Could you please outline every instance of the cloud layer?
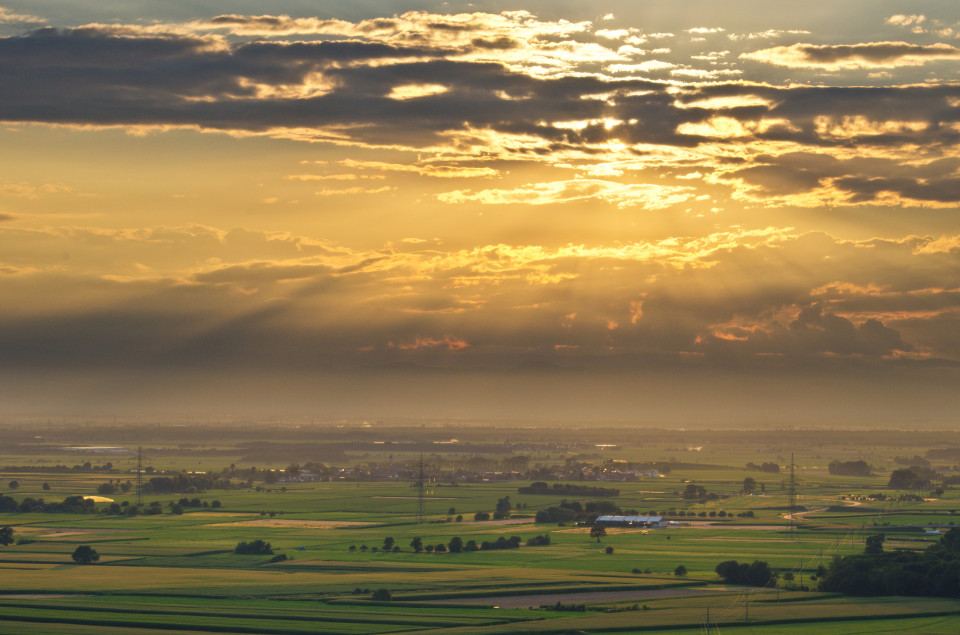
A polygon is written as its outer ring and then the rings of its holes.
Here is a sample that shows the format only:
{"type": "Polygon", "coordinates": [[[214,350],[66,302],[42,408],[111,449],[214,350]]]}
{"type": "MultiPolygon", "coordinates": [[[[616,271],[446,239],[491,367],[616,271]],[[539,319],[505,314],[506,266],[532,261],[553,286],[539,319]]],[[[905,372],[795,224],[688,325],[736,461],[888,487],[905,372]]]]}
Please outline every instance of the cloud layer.
{"type": "Polygon", "coordinates": [[[793,373],[816,368],[857,375],[935,367],[949,373],[960,360],[960,224],[960,55],[952,23],[930,16],[873,14],[870,34],[830,40],[803,25],[791,30],[697,23],[659,33],[616,20],[549,19],[524,11],[436,14],[421,11],[362,19],[233,13],[176,21],[46,26],[44,19],[0,9],[0,56],[0,134],[22,151],[5,163],[0,188],[0,294],[0,364],[7,369],[130,371],[165,368],[200,374],[236,370],[284,373],[426,368],[485,373],[531,369],[642,373],[655,369],[793,373]]]}

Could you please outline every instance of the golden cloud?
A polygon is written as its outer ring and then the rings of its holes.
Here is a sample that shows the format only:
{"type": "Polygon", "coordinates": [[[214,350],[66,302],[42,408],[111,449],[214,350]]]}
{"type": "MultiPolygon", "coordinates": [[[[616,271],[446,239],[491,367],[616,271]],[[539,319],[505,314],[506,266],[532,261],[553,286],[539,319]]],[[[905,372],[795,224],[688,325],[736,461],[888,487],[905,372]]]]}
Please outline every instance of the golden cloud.
{"type": "Polygon", "coordinates": [[[960,58],[960,49],[947,44],[919,45],[901,42],[880,42],[845,45],[819,45],[798,43],[788,46],[780,46],[742,54],[740,58],[791,68],[804,68],[828,70],[842,70],[872,68],[891,68],[922,65],[932,61],[956,59],[960,58]]]}

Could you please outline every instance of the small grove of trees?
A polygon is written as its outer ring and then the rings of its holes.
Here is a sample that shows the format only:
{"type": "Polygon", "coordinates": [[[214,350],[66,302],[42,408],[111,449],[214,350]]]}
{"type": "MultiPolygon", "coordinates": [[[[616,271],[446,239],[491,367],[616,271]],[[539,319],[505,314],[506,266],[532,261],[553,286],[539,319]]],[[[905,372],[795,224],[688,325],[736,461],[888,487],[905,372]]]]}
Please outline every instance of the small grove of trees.
{"type": "Polygon", "coordinates": [[[485,521],[490,520],[490,513],[485,511],[481,511],[474,514],[474,521],[485,521]]]}
{"type": "Polygon", "coordinates": [[[837,460],[833,460],[828,466],[828,470],[831,475],[854,476],[871,476],[871,466],[862,460],[844,462],[837,460]]]}
{"type": "Polygon", "coordinates": [[[569,501],[563,498],[559,505],[538,511],[534,520],[539,523],[568,522],[574,521],[593,522],[598,515],[637,515],[637,510],[623,510],[613,502],[608,500],[588,501],[582,505],[579,501],[569,501]]]}
{"type": "Polygon", "coordinates": [[[551,488],[546,482],[533,482],[529,487],[522,487],[518,488],[519,493],[524,494],[549,495],[568,495],[602,497],[616,497],[620,493],[618,489],[593,486],[555,483],[551,488]]]}
{"type": "Polygon", "coordinates": [[[746,469],[755,471],[759,471],[767,473],[773,473],[775,474],[780,472],[780,467],[777,463],[769,462],[765,462],[760,465],[749,461],[746,465],[746,469]]]}
{"type": "Polygon", "coordinates": [[[249,555],[270,555],[274,554],[271,544],[266,542],[261,539],[257,539],[251,542],[242,541],[235,546],[234,554],[249,555]]]}
{"type": "Polygon", "coordinates": [[[387,602],[391,601],[392,597],[392,593],[388,589],[384,588],[381,588],[374,591],[371,596],[374,601],[378,601],[387,602]]]}
{"type": "Polygon", "coordinates": [[[719,563],[715,569],[716,573],[722,577],[726,583],[762,587],[766,586],[774,580],[776,574],[769,566],[767,562],[756,560],[752,564],[739,563],[735,559],[719,563]]]}
{"type": "Polygon", "coordinates": [[[911,466],[930,467],[931,464],[929,460],[918,455],[914,455],[912,458],[904,456],[898,456],[894,457],[894,462],[899,465],[911,466]]]}
{"type": "Polygon", "coordinates": [[[696,500],[701,503],[710,500],[719,500],[719,495],[715,493],[708,493],[705,487],[691,483],[686,486],[686,487],[682,495],[685,500],[696,500]]]}
{"type": "MultiPolygon", "coordinates": [[[[410,544],[412,549],[417,553],[425,552],[430,553],[443,553],[447,552],[454,553],[482,551],[517,548],[522,544],[521,536],[512,536],[508,539],[502,536],[498,537],[496,541],[484,541],[480,544],[472,539],[465,542],[459,536],[455,536],[446,544],[441,543],[436,545],[424,544],[422,538],[414,537],[410,544]]],[[[549,535],[533,537],[527,542],[528,546],[550,545],[549,535]]]]}
{"type": "Polygon", "coordinates": [[[928,487],[935,476],[934,472],[928,468],[914,466],[914,467],[899,469],[893,471],[888,482],[888,487],[892,489],[924,489],[928,487]]]}
{"type": "Polygon", "coordinates": [[[226,478],[219,478],[209,475],[176,474],[171,476],[160,476],[152,477],[143,484],[143,492],[149,494],[189,493],[200,492],[211,489],[234,489],[241,486],[226,478]]]}
{"type": "Polygon", "coordinates": [[[14,543],[14,529],[9,526],[5,526],[0,529],[0,545],[4,546],[8,546],[14,543]]]}
{"type": "Polygon", "coordinates": [[[688,572],[687,568],[683,565],[680,565],[675,568],[674,573],[675,577],[682,577],[686,576],[688,572]]]}
{"type": "Polygon", "coordinates": [[[543,535],[537,535],[530,538],[526,541],[526,546],[549,546],[551,542],[550,534],[545,534],[543,535]]]}
{"type": "Polygon", "coordinates": [[[96,550],[87,545],[81,545],[76,548],[71,557],[77,564],[86,565],[91,564],[99,560],[100,557],[96,550]]]}
{"type": "Polygon", "coordinates": [[[953,597],[960,595],[960,528],[953,528],[922,552],[902,551],[884,551],[882,547],[883,535],[879,534],[868,537],[866,548],[863,554],[835,558],[821,578],[819,585],[820,590],[859,596],[872,596],[895,595],[953,597]]]}

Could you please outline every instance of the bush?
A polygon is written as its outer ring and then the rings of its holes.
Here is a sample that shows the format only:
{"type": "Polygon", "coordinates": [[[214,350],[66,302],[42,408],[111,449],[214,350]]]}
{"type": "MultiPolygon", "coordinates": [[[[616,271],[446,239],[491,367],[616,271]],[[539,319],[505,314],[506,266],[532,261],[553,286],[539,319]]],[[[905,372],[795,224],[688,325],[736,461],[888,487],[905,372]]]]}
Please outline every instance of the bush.
{"type": "Polygon", "coordinates": [[[380,588],[373,592],[372,599],[376,601],[385,601],[383,602],[391,601],[392,595],[389,590],[384,588],[380,588]]]}
{"type": "Polygon", "coordinates": [[[681,577],[686,576],[688,572],[686,567],[684,565],[680,565],[675,568],[674,575],[677,577],[681,577]]]}
{"type": "Polygon", "coordinates": [[[614,548],[611,546],[607,546],[605,549],[605,553],[608,554],[613,554],[614,552],[614,548]]]}
{"type": "Polygon", "coordinates": [[[487,511],[482,511],[474,514],[474,521],[485,521],[490,520],[490,515],[487,511]]]}

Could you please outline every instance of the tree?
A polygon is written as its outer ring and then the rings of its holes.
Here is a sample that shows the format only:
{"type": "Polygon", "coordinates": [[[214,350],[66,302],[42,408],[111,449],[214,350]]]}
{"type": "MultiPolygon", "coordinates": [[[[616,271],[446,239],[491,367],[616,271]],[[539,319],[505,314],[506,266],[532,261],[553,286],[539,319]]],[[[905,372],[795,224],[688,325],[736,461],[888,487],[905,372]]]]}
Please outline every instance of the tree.
{"type": "Polygon", "coordinates": [[[5,526],[0,529],[0,545],[4,546],[8,546],[14,543],[14,529],[9,526],[5,526]]]}
{"type": "Polygon", "coordinates": [[[113,484],[108,482],[100,484],[97,488],[97,493],[103,496],[109,496],[116,493],[117,489],[113,484]]]}
{"type": "Polygon", "coordinates": [[[450,541],[448,545],[449,551],[451,553],[461,553],[463,549],[464,544],[462,540],[459,536],[454,536],[450,541]]]}
{"type": "Polygon", "coordinates": [[[375,601],[389,602],[392,598],[392,594],[388,589],[384,588],[380,588],[372,593],[372,599],[375,601]]]}
{"type": "Polygon", "coordinates": [[[596,539],[599,544],[602,538],[606,536],[606,531],[604,526],[598,524],[592,526],[590,530],[590,537],[596,539]]]}
{"type": "Polygon", "coordinates": [[[743,482],[742,488],[745,494],[751,494],[756,488],[756,481],[751,477],[746,477],[743,482]]]}
{"type": "Polygon", "coordinates": [[[474,514],[474,521],[485,521],[490,519],[490,512],[482,511],[474,514]]]}
{"type": "Polygon", "coordinates": [[[20,485],[18,481],[16,480],[11,480],[9,483],[9,488],[13,490],[14,490],[18,489],[20,485]]]}
{"type": "Polygon", "coordinates": [[[683,493],[683,498],[687,500],[705,500],[707,497],[707,492],[705,487],[691,483],[686,486],[686,487],[683,493]]]}
{"type": "Polygon", "coordinates": [[[98,561],[100,557],[96,550],[86,545],[81,545],[76,548],[71,557],[77,564],[86,565],[98,561]]]}
{"type": "Polygon", "coordinates": [[[413,538],[410,544],[411,548],[416,552],[414,553],[419,553],[423,551],[423,542],[420,536],[413,538]]]}
{"type": "Polygon", "coordinates": [[[864,554],[875,555],[883,553],[883,543],[885,539],[885,534],[881,533],[879,534],[871,535],[866,538],[866,544],[864,554]]]}
{"type": "Polygon", "coordinates": [[[393,549],[395,542],[394,538],[389,536],[384,539],[383,547],[383,551],[390,551],[393,549]]]}
{"type": "Polygon", "coordinates": [[[607,546],[605,549],[605,553],[609,555],[614,553],[614,547],[610,546],[607,546]]]}
{"type": "Polygon", "coordinates": [[[500,519],[509,518],[511,514],[512,504],[511,504],[509,495],[498,500],[494,514],[494,519],[500,519]]]}
{"type": "Polygon", "coordinates": [[[674,571],[674,575],[677,577],[681,577],[686,576],[688,572],[686,567],[683,565],[678,565],[674,571]]]}
{"type": "Polygon", "coordinates": [[[49,491],[51,488],[50,484],[48,482],[44,482],[42,485],[42,489],[45,491],[49,491]]]}

